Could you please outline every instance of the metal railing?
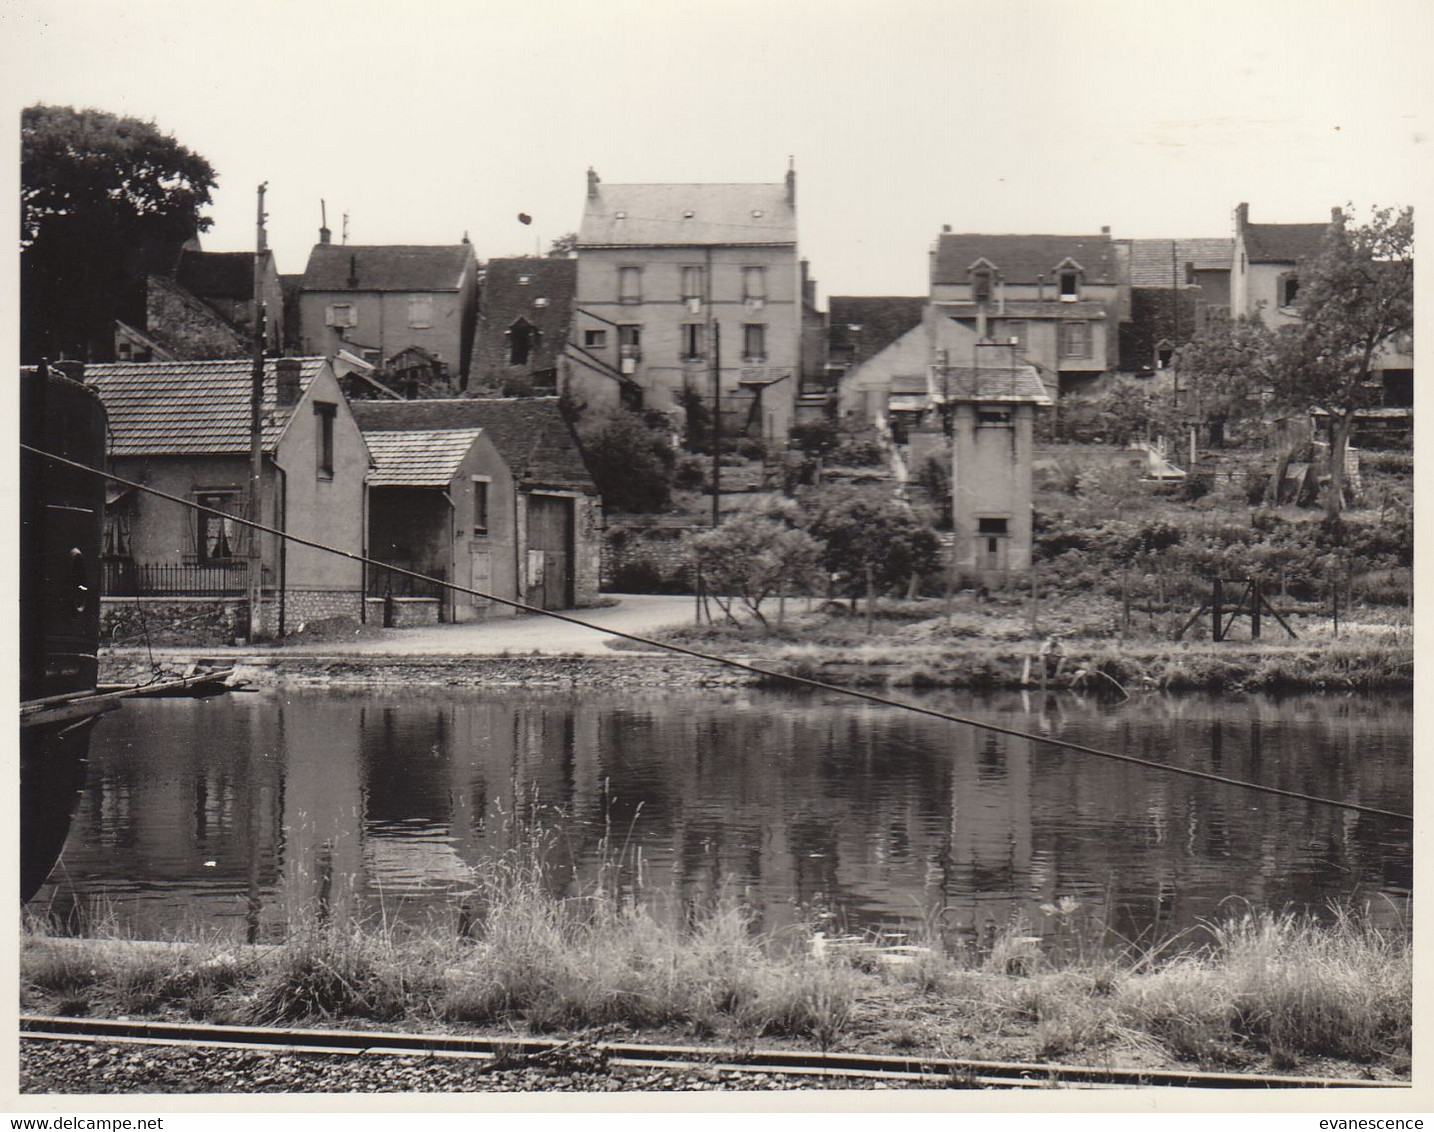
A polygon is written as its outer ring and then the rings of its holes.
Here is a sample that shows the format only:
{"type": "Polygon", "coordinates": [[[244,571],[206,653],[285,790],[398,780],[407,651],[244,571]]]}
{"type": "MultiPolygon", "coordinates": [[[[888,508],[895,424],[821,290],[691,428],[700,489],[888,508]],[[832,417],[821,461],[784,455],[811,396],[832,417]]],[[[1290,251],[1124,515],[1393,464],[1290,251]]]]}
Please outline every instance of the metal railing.
{"type": "Polygon", "coordinates": [[[106,596],[245,596],[247,583],[247,562],[158,564],[138,563],[128,558],[104,558],[102,562],[101,593],[106,596]]]}
{"type": "Polygon", "coordinates": [[[413,568],[430,576],[435,581],[425,581],[381,567],[370,566],[368,570],[367,597],[443,597],[446,591],[440,583],[447,579],[443,569],[417,567],[413,568]]]}

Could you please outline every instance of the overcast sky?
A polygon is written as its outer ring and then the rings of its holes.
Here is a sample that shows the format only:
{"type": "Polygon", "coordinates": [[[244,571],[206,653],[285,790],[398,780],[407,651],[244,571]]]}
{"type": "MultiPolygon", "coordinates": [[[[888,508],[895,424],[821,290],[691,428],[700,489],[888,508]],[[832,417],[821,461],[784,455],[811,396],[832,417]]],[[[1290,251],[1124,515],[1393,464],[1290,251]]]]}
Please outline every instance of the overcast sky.
{"type": "Polygon", "coordinates": [[[961,232],[1111,232],[1136,237],[1229,235],[1234,204],[1248,200],[1253,221],[1321,221],[1333,204],[1411,203],[1418,169],[1427,173],[1429,142],[1423,132],[1432,6],[1419,0],[1155,3],[1150,0],[887,0],[524,0],[520,3],[169,2],[165,0],[0,0],[6,93],[15,107],[39,101],[90,106],[150,119],[216,166],[220,179],[205,247],[218,251],[252,248],[255,185],[269,182],[270,239],[282,272],[302,272],[325,198],[336,241],[347,211],[350,243],[453,243],[467,230],[481,258],[526,253],[578,225],[589,164],[608,182],[778,181],[795,157],[801,247],[824,294],[923,294],[928,247],[944,222],[961,232]]]}

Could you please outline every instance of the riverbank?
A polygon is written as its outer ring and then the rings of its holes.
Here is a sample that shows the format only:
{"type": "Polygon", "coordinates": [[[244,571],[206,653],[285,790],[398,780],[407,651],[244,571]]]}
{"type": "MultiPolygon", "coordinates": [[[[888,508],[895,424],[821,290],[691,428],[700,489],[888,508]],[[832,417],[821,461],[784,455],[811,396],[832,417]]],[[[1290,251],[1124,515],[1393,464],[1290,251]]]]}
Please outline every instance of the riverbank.
{"type": "MultiPolygon", "coordinates": [[[[56,939],[30,933],[21,948],[21,1009],[25,1013],[269,1025],[292,1024],[499,1034],[534,1033],[573,1040],[818,1049],[983,1060],[1105,1065],[1136,1069],[1195,1069],[1397,1081],[1409,1077],[1413,956],[1407,932],[1380,928],[1350,912],[1323,923],[1290,915],[1249,912],[1210,926],[1201,935],[1139,950],[1085,937],[1077,920],[1064,925],[1067,948],[1042,947],[1023,924],[1012,924],[993,938],[953,952],[929,937],[898,943],[889,938],[774,940],[756,936],[742,907],[723,903],[681,929],[628,898],[598,891],[564,899],[543,890],[539,879],[510,864],[490,870],[479,900],[454,911],[460,923],[405,933],[315,922],[275,946],[56,939]]],[[[320,1074],[295,1087],[320,1091],[346,1086],[320,1074]]],[[[127,1075],[95,1083],[125,1092],[127,1075]]],[[[227,1089],[245,1090],[242,1073],[227,1089]]]]}

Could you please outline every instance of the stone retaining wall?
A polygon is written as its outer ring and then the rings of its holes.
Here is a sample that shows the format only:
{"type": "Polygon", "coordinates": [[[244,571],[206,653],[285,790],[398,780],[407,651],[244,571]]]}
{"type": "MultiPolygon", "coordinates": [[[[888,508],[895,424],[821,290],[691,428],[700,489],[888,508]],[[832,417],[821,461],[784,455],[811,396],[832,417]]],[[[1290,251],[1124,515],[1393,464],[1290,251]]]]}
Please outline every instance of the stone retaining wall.
{"type": "Polygon", "coordinates": [[[708,530],[706,526],[687,527],[610,523],[602,542],[601,578],[604,590],[626,592],[692,593],[694,585],[694,568],[687,546],[687,535],[708,530]]]}

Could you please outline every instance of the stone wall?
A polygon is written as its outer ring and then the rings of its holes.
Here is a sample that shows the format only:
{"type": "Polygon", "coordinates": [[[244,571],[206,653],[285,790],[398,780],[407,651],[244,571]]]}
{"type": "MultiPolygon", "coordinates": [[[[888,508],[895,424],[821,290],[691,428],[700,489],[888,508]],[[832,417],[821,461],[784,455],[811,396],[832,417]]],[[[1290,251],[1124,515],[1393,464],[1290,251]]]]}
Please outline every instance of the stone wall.
{"type": "MultiPolygon", "coordinates": [[[[392,618],[391,627],[398,628],[435,625],[439,623],[440,599],[424,597],[392,597],[392,618]]],[[[385,598],[365,598],[368,623],[374,626],[384,626],[385,598]]]]}
{"type": "Polygon", "coordinates": [[[691,593],[694,587],[694,569],[687,543],[689,535],[710,529],[705,526],[652,525],[634,522],[610,522],[602,542],[601,576],[603,589],[612,592],[691,593]]]}
{"type": "Polygon", "coordinates": [[[346,617],[358,623],[363,614],[362,593],[356,590],[291,590],[287,591],[285,599],[285,630],[293,633],[302,623],[346,617]]]}
{"type": "Polygon", "coordinates": [[[130,646],[180,644],[231,644],[235,637],[247,636],[248,602],[240,598],[120,598],[102,597],[101,603],[100,641],[106,646],[130,646]]]}

